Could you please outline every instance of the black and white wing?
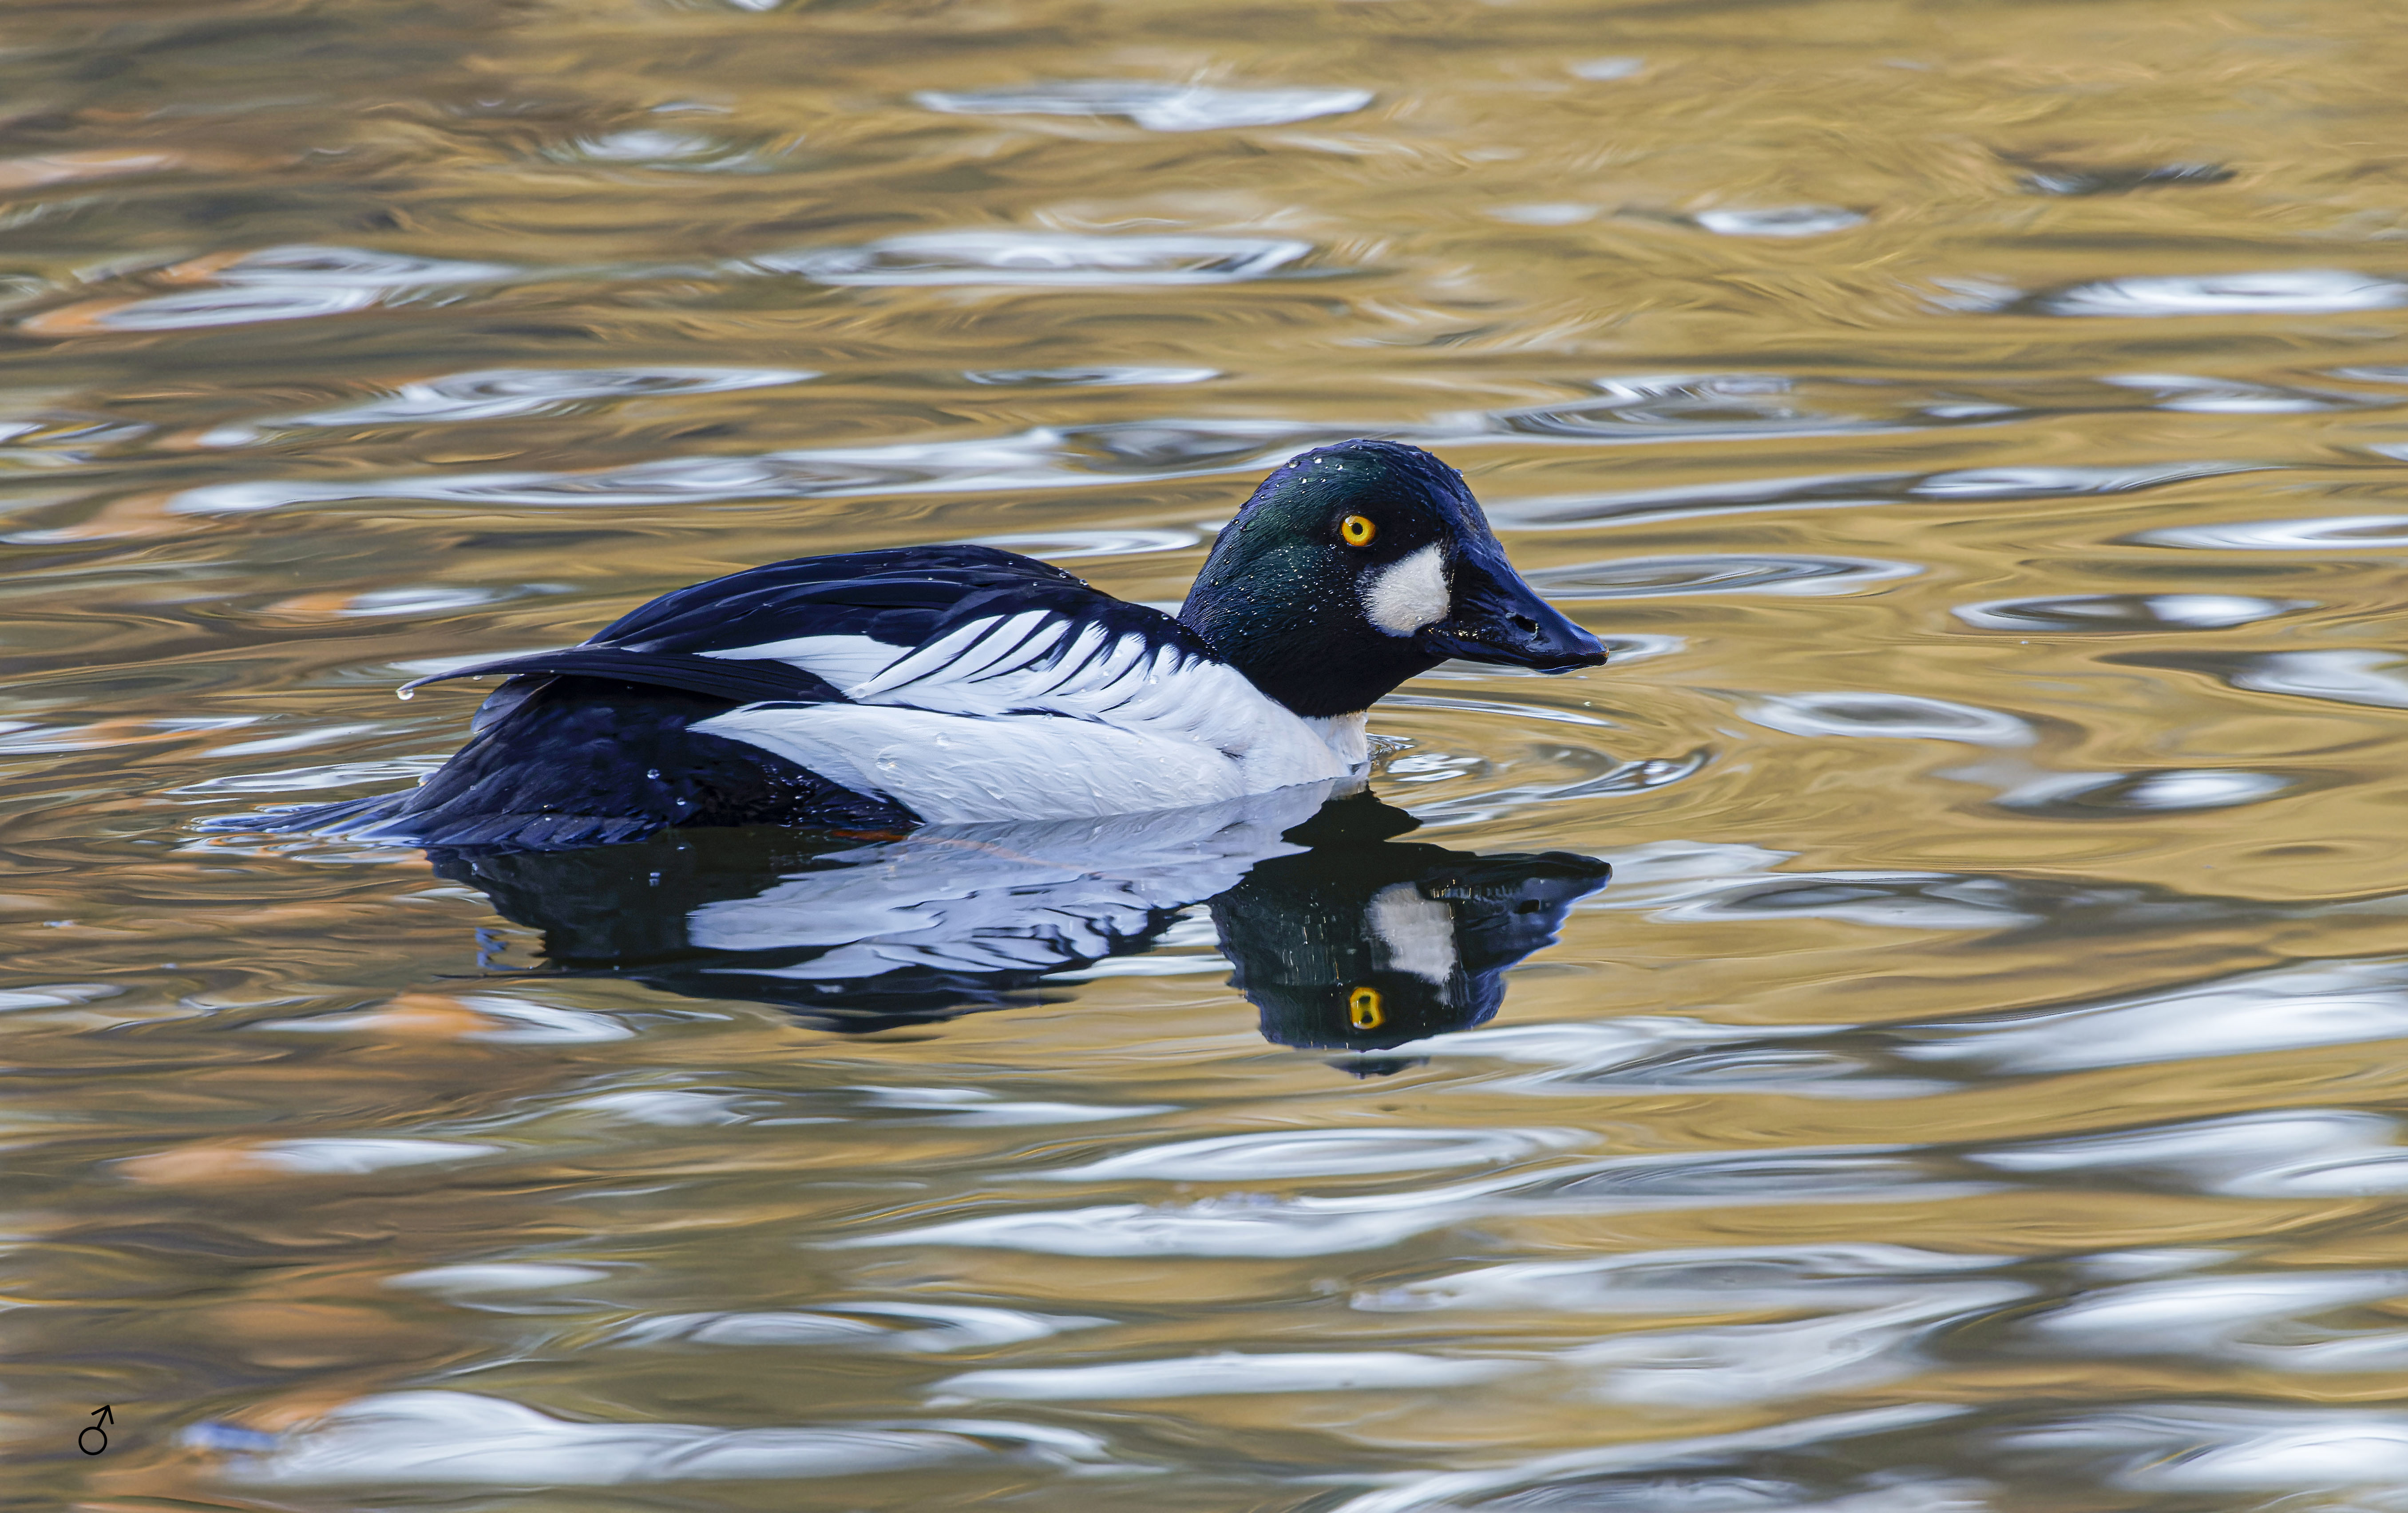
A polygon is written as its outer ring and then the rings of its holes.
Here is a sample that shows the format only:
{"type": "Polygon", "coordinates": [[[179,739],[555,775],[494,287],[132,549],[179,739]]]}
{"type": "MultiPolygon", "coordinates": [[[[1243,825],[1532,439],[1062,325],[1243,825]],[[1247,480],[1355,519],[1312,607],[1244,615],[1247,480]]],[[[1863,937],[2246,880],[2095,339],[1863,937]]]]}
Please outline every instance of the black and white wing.
{"type": "Polygon", "coordinates": [[[539,678],[582,674],[668,688],[739,703],[895,705],[951,714],[1040,713],[1105,720],[1164,712],[1129,707],[1170,674],[1220,665],[1195,634],[1157,609],[1117,600],[1043,563],[985,547],[939,546],[814,557],[770,564],[673,592],[624,617],[581,646],[472,664],[412,682],[404,691],[448,678],[507,674],[513,678],[480,713],[480,726],[508,711],[539,678]]]}
{"type": "Polygon", "coordinates": [[[479,712],[478,729],[493,735],[553,679],[585,675],[719,702],[694,714],[680,729],[763,753],[796,783],[823,783],[937,823],[1048,819],[1140,812],[1210,802],[1340,775],[1352,761],[1216,656],[1197,634],[1154,607],[1116,600],[1048,565],[992,549],[954,546],[840,555],[774,564],[672,592],[614,623],[584,646],[463,667],[440,676],[512,675],[479,712]]]}

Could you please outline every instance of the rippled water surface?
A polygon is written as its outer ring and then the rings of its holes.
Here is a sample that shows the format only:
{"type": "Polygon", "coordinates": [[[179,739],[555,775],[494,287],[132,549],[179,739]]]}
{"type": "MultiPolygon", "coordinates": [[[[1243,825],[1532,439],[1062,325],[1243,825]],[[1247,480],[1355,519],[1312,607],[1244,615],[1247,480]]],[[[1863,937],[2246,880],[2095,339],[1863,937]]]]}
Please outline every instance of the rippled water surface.
{"type": "Polygon", "coordinates": [[[1160,1509],[1167,1513],[2080,1513],[2408,1509],[2408,863],[2401,853],[2408,670],[2394,615],[2408,546],[2408,5],[2148,0],[14,0],[0,10],[0,763],[6,1185],[0,1506],[36,1509],[1160,1509]],[[1611,666],[1554,680],[1447,666],[1384,705],[1374,791],[1281,842],[1319,797],[1127,824],[826,841],[746,831],[515,860],[200,831],[199,821],[398,787],[459,744],[474,694],[407,678],[580,638],[657,592],[763,560],[883,545],[978,539],[1048,557],[1129,599],[1174,602],[1253,479],[1297,449],[1358,434],[1415,440],[1464,468],[1531,581],[1612,645],[1611,666]]]}

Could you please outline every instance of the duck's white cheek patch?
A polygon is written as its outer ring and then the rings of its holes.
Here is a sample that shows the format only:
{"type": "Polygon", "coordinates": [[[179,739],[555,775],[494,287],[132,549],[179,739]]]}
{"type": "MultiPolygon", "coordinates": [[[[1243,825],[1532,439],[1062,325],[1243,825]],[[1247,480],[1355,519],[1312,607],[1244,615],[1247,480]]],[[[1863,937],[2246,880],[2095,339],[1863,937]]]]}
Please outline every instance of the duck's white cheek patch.
{"type": "Polygon", "coordinates": [[[1441,546],[1433,543],[1367,577],[1360,589],[1363,606],[1369,621],[1383,632],[1398,636],[1408,635],[1446,617],[1452,604],[1441,546]]]}
{"type": "Polygon", "coordinates": [[[1440,1002],[1446,1002],[1445,987],[1459,963],[1453,912],[1445,902],[1425,898],[1412,883],[1389,884],[1371,897],[1368,913],[1375,965],[1383,969],[1412,974],[1440,988],[1440,1002]]]}

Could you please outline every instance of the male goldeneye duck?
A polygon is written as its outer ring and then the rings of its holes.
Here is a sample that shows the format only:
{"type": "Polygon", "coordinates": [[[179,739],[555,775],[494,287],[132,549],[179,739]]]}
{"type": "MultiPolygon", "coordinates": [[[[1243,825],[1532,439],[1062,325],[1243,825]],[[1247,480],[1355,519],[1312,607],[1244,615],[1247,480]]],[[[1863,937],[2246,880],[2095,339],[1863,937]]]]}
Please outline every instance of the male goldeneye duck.
{"type": "Polygon", "coordinates": [[[1365,711],[1400,683],[1451,657],[1557,672],[1604,662],[1598,640],[1541,600],[1512,569],[1461,476],[1425,450],[1397,443],[1355,439],[1307,452],[1271,472],[1217,538],[1178,617],[1115,599],[1041,562],[984,547],[936,546],[811,557],[761,566],[665,594],[573,648],[469,665],[404,686],[480,675],[509,675],[476,713],[471,741],[415,790],[282,815],[276,828],[341,830],[433,847],[561,847],[632,839],[663,827],[773,822],[880,828],[1107,816],[1195,806],[1344,776],[1366,764],[1365,711]]]}

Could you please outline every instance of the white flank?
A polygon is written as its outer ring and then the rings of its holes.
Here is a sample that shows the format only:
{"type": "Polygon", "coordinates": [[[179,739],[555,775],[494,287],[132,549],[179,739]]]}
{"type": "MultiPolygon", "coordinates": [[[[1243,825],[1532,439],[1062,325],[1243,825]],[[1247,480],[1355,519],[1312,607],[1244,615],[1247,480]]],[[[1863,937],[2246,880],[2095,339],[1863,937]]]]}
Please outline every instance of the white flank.
{"type": "Polygon", "coordinates": [[[1325,771],[1303,771],[1250,788],[1243,765],[1199,741],[1133,731],[1092,721],[1040,718],[977,719],[913,708],[856,705],[746,706],[691,727],[760,746],[857,792],[889,795],[929,821],[940,823],[1108,816],[1224,800],[1342,772],[1334,753],[1318,745],[1325,771]]]}
{"type": "Polygon", "coordinates": [[[1440,989],[1440,1003],[1444,1002],[1444,988],[1459,963],[1453,910],[1445,902],[1424,897],[1412,883],[1401,882],[1381,889],[1369,901],[1368,915],[1376,966],[1422,978],[1440,989]]]}
{"type": "Polygon", "coordinates": [[[1444,618],[1452,607],[1451,592],[1446,574],[1442,548],[1434,542],[1370,576],[1362,586],[1361,599],[1368,619],[1379,629],[1392,635],[1406,636],[1444,618]]]}
{"type": "Polygon", "coordinates": [[[886,795],[935,823],[1096,817],[1210,803],[1342,776],[1367,760],[1361,715],[1308,722],[1268,697],[1233,668],[1145,636],[1028,611],[976,621],[908,652],[859,636],[798,637],[711,655],[787,660],[836,683],[853,704],[746,706],[691,727],[768,749],[857,792],[886,795]]]}

